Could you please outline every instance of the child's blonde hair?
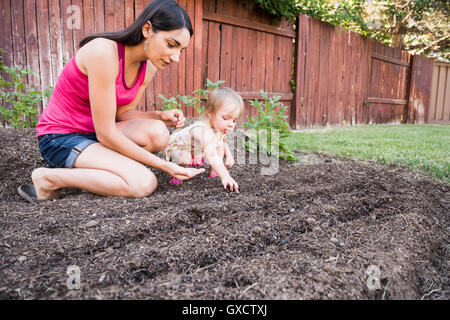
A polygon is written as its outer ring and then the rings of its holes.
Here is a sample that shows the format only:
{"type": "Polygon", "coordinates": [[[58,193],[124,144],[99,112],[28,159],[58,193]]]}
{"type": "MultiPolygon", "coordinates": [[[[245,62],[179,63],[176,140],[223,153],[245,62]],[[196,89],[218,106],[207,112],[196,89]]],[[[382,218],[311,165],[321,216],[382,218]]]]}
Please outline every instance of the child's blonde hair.
{"type": "Polygon", "coordinates": [[[208,115],[212,116],[218,111],[225,101],[227,101],[236,105],[239,107],[239,118],[241,117],[244,111],[244,103],[242,98],[237,92],[230,88],[226,87],[219,87],[209,92],[208,97],[205,108],[204,115],[208,115]]]}

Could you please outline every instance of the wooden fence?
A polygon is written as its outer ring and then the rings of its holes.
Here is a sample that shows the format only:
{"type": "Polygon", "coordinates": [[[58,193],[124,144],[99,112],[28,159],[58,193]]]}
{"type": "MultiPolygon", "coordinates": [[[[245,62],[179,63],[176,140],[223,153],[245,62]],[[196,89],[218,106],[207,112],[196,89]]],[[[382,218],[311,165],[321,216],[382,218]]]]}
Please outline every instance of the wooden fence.
{"type": "MultiPolygon", "coordinates": [[[[277,22],[268,14],[259,8],[255,1],[221,0],[177,0],[186,9],[193,23],[194,35],[188,48],[182,55],[178,64],[173,64],[161,72],[157,72],[139,105],[142,110],[153,110],[160,94],[171,96],[190,94],[194,90],[204,86],[208,77],[211,81],[226,80],[225,85],[234,88],[245,100],[262,98],[258,90],[262,89],[270,95],[280,95],[283,103],[289,107],[289,122],[294,129],[317,126],[374,123],[419,123],[425,121],[428,113],[432,65],[429,58],[411,56],[406,52],[385,46],[352,32],[345,31],[303,15],[299,17],[297,27],[285,21],[277,22]],[[295,91],[291,89],[291,80],[295,80],[295,91]]],[[[142,0],[0,0],[1,26],[4,32],[0,39],[0,48],[5,49],[2,59],[8,65],[22,65],[34,70],[39,76],[29,78],[29,83],[40,90],[54,84],[64,65],[77,50],[79,41],[86,35],[97,32],[119,30],[131,24],[148,1],[142,0]]],[[[246,101],[246,115],[254,114],[255,110],[246,101]]],[[[188,117],[196,114],[191,110],[185,110],[188,117]]]]}
{"type": "Polygon", "coordinates": [[[301,14],[298,20],[296,83],[296,108],[292,110],[291,118],[297,121],[290,124],[298,128],[331,125],[391,123],[421,123],[425,121],[429,86],[431,79],[431,59],[411,55],[405,51],[387,46],[355,33],[338,28],[301,14]]]}
{"type": "Polygon", "coordinates": [[[450,124],[450,64],[446,63],[441,63],[435,62],[433,72],[433,77],[431,91],[431,97],[430,106],[428,114],[428,122],[433,123],[450,124]]]}

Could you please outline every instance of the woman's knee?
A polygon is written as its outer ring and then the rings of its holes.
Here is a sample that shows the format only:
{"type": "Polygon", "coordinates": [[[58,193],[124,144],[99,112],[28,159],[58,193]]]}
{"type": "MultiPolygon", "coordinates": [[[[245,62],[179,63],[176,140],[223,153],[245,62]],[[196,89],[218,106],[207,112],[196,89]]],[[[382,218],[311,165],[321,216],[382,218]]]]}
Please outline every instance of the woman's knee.
{"type": "Polygon", "coordinates": [[[155,176],[151,171],[147,169],[148,172],[143,172],[137,176],[133,177],[129,179],[129,183],[127,185],[127,196],[135,198],[142,198],[147,196],[154,192],[157,187],[157,180],[155,176]]]}
{"type": "Polygon", "coordinates": [[[167,146],[169,142],[170,138],[170,133],[166,125],[162,121],[158,121],[156,122],[155,122],[150,133],[149,134],[149,143],[148,147],[149,151],[154,152],[152,153],[158,152],[164,150],[167,146]]]}

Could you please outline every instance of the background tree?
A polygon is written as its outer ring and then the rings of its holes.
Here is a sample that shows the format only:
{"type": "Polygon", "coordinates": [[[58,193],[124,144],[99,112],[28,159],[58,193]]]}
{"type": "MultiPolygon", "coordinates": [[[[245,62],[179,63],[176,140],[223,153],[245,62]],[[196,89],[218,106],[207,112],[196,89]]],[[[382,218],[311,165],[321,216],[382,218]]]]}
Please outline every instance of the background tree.
{"type": "Polygon", "coordinates": [[[330,23],[336,26],[340,26],[377,40],[394,47],[399,47],[412,53],[428,55],[443,60],[450,61],[450,2],[446,0],[322,0],[254,0],[265,10],[280,17],[284,16],[292,21],[301,13],[305,14],[330,23]]]}

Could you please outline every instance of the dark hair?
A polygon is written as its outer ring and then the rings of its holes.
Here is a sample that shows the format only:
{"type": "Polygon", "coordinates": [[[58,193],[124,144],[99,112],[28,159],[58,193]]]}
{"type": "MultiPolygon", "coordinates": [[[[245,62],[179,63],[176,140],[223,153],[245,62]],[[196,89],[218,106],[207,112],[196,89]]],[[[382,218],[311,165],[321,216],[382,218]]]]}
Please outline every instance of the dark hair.
{"type": "Polygon", "coordinates": [[[148,20],[151,22],[153,32],[157,32],[161,30],[166,31],[174,30],[183,28],[187,28],[192,38],[193,31],[190,19],[186,11],[174,1],[170,0],[155,0],[149,3],[148,3],[139,16],[130,26],[122,30],[114,32],[107,32],[94,34],[86,37],[80,42],[79,46],[80,48],[87,43],[96,38],[105,38],[123,43],[129,46],[133,46],[137,45],[143,41],[144,37],[142,33],[142,28],[148,20]]]}

